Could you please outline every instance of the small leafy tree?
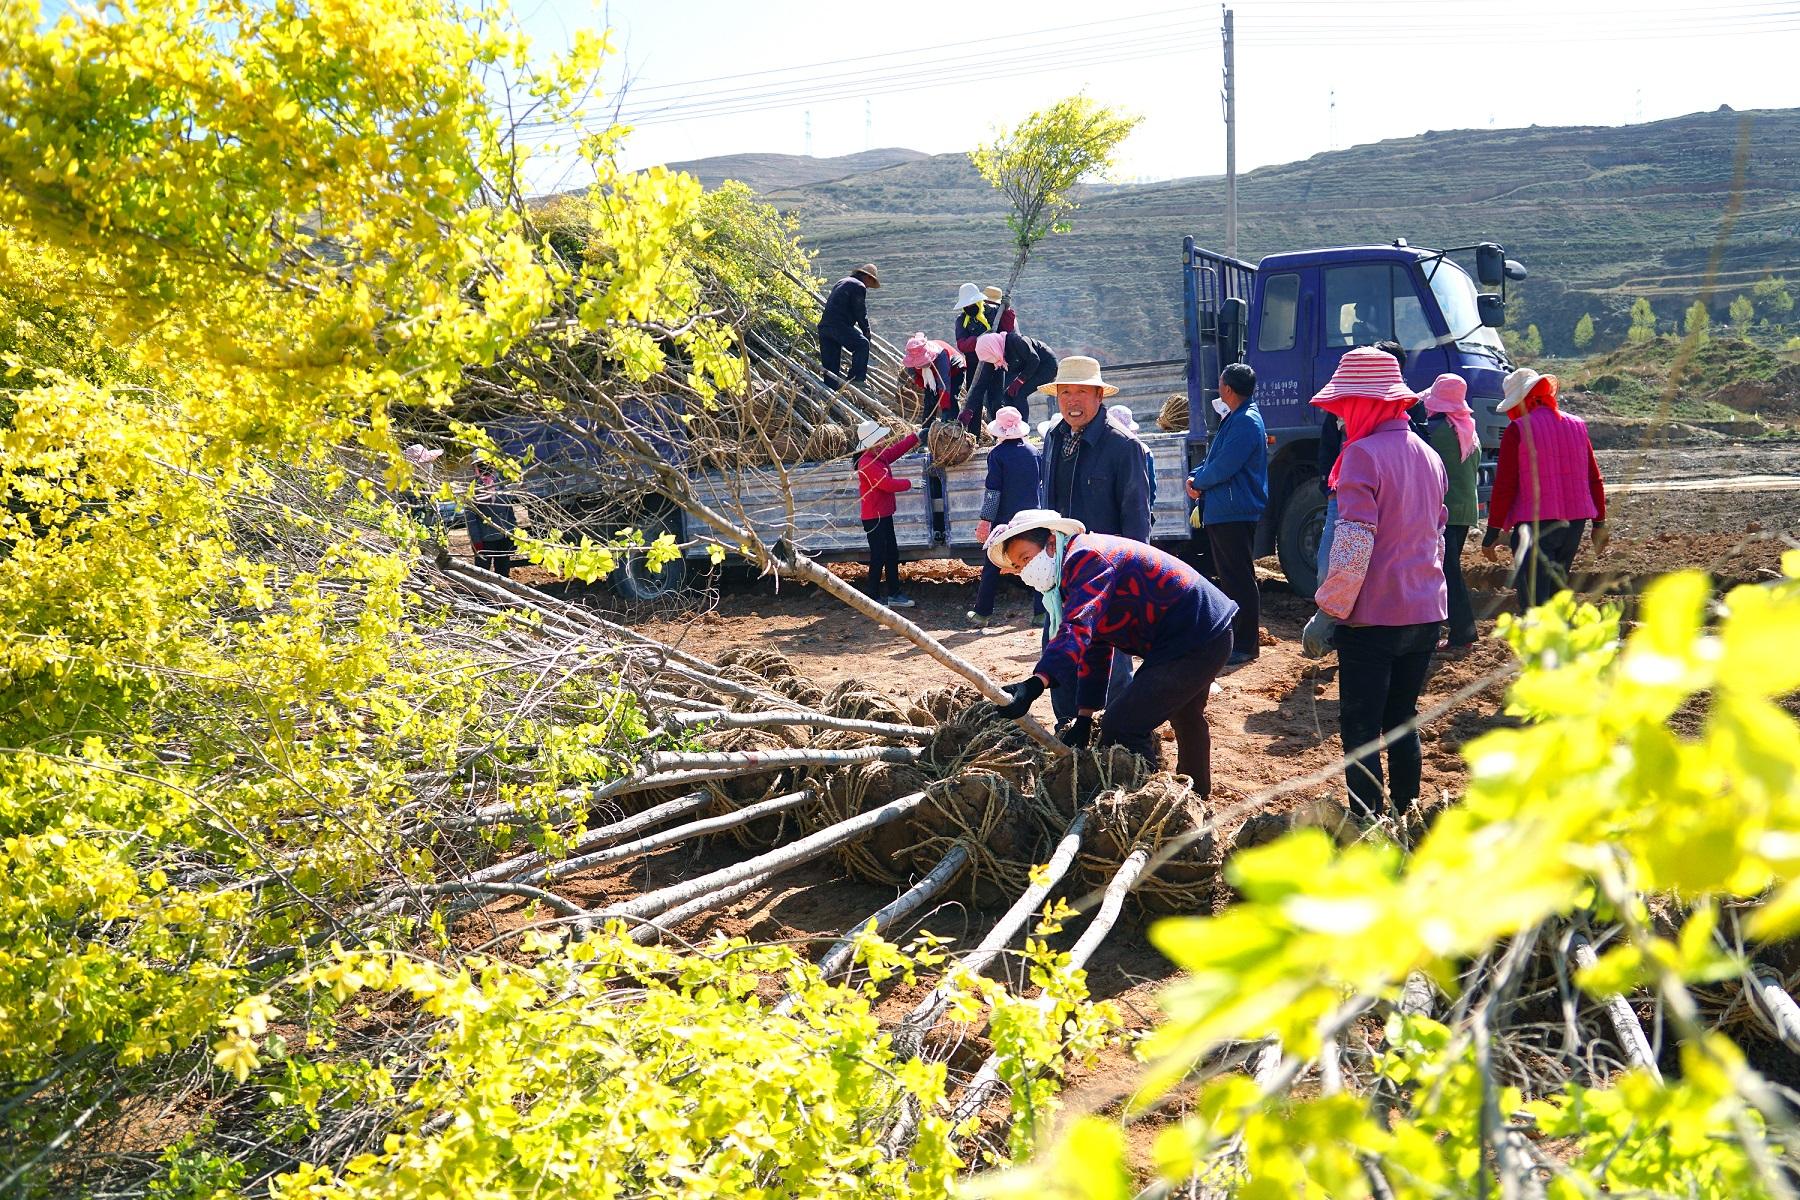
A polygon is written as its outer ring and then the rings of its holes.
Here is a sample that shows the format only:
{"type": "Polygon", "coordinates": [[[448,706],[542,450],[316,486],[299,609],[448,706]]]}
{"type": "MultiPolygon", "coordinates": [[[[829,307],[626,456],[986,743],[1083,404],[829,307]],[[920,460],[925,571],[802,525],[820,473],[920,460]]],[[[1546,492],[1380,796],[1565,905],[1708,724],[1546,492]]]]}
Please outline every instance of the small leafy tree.
{"type": "Polygon", "coordinates": [[[1075,95],[1031,115],[1013,129],[1000,129],[992,142],[969,153],[971,162],[985,180],[1007,197],[1013,208],[1008,221],[1016,254],[1004,293],[1011,296],[1032,250],[1050,234],[1069,231],[1068,216],[1078,205],[1073,190],[1083,179],[1103,175],[1111,168],[1114,152],[1142,119],[1097,103],[1083,95],[1075,95]]]}
{"type": "Polygon", "coordinates": [[[1523,341],[1522,348],[1527,355],[1534,357],[1543,354],[1543,339],[1538,326],[1534,323],[1528,325],[1523,341]]]}
{"type": "Polygon", "coordinates": [[[1735,327],[1744,327],[1749,325],[1754,316],[1754,305],[1750,297],[1740,293],[1731,303],[1728,309],[1731,323],[1735,327]]]}
{"type": "Polygon", "coordinates": [[[1793,297],[1787,289],[1787,280],[1783,277],[1771,275],[1754,283],[1750,294],[1757,308],[1778,320],[1784,320],[1794,307],[1793,297]]]}
{"type": "Polygon", "coordinates": [[[1684,330],[1687,336],[1700,344],[1704,344],[1709,340],[1711,319],[1705,304],[1697,299],[1686,311],[1684,319],[1684,330]]]}
{"type": "Polygon", "coordinates": [[[1627,335],[1628,342],[1635,345],[1646,344],[1655,337],[1655,315],[1647,298],[1639,297],[1634,301],[1630,311],[1631,320],[1627,335]]]}
{"type": "Polygon", "coordinates": [[[1585,350],[1592,344],[1595,334],[1594,321],[1591,314],[1584,313],[1575,325],[1573,333],[1573,344],[1579,350],[1585,350]]]}

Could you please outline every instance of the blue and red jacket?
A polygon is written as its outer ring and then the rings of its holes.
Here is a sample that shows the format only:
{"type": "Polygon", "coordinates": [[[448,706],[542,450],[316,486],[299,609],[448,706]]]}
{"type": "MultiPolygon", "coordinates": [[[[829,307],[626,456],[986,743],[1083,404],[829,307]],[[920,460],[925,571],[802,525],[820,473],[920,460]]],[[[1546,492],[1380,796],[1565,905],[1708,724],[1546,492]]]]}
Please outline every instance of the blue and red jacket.
{"type": "Polygon", "coordinates": [[[983,334],[997,332],[1014,332],[1016,328],[1016,312],[1010,306],[1002,312],[998,312],[998,305],[993,302],[984,302],[958,311],[955,323],[955,341],[958,350],[971,360],[975,354],[976,338],[983,334]]]}
{"type": "Polygon", "coordinates": [[[906,368],[913,382],[928,394],[936,397],[936,408],[946,411],[954,407],[954,397],[960,392],[965,366],[965,359],[956,349],[945,343],[933,340],[928,344],[936,352],[933,360],[921,369],[906,368]]]}
{"type": "Polygon", "coordinates": [[[1179,658],[1228,633],[1239,607],[1189,565],[1170,554],[1130,539],[1086,532],[1067,541],[1061,576],[1063,615],[1061,627],[1044,648],[1035,671],[1062,686],[1075,686],[1078,706],[1096,710],[1104,705],[1113,650],[1143,658],[1147,664],[1179,658]]]}

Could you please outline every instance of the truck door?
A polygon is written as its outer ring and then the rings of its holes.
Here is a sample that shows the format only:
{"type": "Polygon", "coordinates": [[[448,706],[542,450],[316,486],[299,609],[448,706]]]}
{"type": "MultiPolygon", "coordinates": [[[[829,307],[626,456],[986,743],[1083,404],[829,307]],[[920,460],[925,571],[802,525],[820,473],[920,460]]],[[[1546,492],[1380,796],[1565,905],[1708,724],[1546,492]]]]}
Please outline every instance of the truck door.
{"type": "MultiPolygon", "coordinates": [[[[1309,403],[1315,389],[1313,377],[1313,356],[1303,332],[1308,328],[1309,314],[1317,311],[1316,285],[1318,270],[1309,268],[1258,275],[1256,314],[1248,354],[1257,376],[1255,399],[1269,429],[1317,424],[1309,403]]],[[[1208,426],[1216,426],[1217,417],[1211,411],[1205,414],[1208,426]]]]}
{"type": "Polygon", "coordinates": [[[1317,385],[1323,387],[1346,350],[1386,340],[1397,340],[1407,351],[1406,382],[1415,391],[1424,389],[1437,375],[1450,369],[1450,360],[1433,327],[1434,304],[1427,307],[1421,294],[1425,290],[1414,266],[1385,260],[1325,267],[1321,334],[1313,364],[1317,385]]]}

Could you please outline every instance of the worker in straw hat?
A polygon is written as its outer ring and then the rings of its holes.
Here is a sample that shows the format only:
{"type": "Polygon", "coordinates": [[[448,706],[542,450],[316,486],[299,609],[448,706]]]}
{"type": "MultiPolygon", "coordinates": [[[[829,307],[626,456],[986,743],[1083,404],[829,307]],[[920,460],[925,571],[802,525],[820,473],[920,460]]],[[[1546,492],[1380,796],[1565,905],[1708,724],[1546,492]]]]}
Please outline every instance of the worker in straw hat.
{"type": "MultiPolygon", "coordinates": [[[[1104,402],[1119,390],[1104,380],[1099,362],[1088,356],[1071,356],[1060,361],[1055,379],[1038,389],[1055,398],[1061,419],[1046,433],[1043,455],[1043,506],[1078,520],[1091,532],[1149,542],[1150,533],[1150,503],[1140,444],[1111,425],[1104,402]]],[[[1059,721],[1070,721],[1076,716],[1073,691],[1060,689],[1051,696],[1059,721]]],[[[1120,655],[1111,672],[1114,695],[1130,682],[1133,668],[1128,655],[1120,655]]]]}
{"type": "Polygon", "coordinates": [[[1072,695],[1077,715],[1060,733],[1065,744],[1084,747],[1091,740],[1093,720],[1104,702],[1099,731],[1101,744],[1118,744],[1160,766],[1160,726],[1172,725],[1177,745],[1177,772],[1189,777],[1201,797],[1210,792],[1210,733],[1205,710],[1211,686],[1231,653],[1234,603],[1187,564],[1165,552],[1134,540],[1087,531],[1081,522],[1047,509],[1030,509],[993,530],[984,545],[989,560],[1042,593],[1051,632],[1032,675],[1009,687],[1010,701],[998,708],[1002,717],[1021,717],[1047,688],[1072,695]],[[1143,663],[1130,683],[1107,701],[1110,664],[1119,656],[1141,655],[1143,663]]]}
{"type": "Polygon", "coordinates": [[[1520,611],[1545,602],[1566,586],[1586,522],[1593,521],[1591,540],[1596,553],[1603,553],[1607,543],[1605,485],[1584,421],[1560,410],[1558,377],[1520,368],[1507,375],[1497,410],[1510,418],[1503,434],[1482,552],[1491,562],[1497,558],[1497,543],[1508,529],[1518,561],[1515,584],[1520,611]]]}
{"type": "Polygon", "coordinates": [[[999,286],[989,285],[983,289],[984,300],[995,307],[999,312],[997,332],[1017,332],[1017,320],[1016,311],[999,286]]]}
{"type": "Polygon", "coordinates": [[[868,591],[871,597],[891,608],[913,608],[914,602],[900,591],[900,557],[894,525],[898,494],[911,489],[912,480],[895,475],[891,464],[919,444],[919,435],[911,433],[891,441],[889,430],[877,421],[860,422],[854,449],[861,518],[870,553],[868,591]]]}
{"type": "MultiPolygon", "coordinates": [[[[1026,440],[1030,429],[1019,410],[1009,405],[1001,407],[995,419],[986,429],[997,442],[988,453],[984,495],[975,537],[984,544],[993,526],[1010,522],[1017,513],[1036,505],[1041,483],[1041,464],[1038,453],[1026,440]]],[[[992,617],[1000,571],[1000,565],[990,560],[983,563],[975,605],[966,615],[972,626],[985,629],[992,617]]]]}
{"type": "Polygon", "coordinates": [[[1438,454],[1411,429],[1407,414],[1419,399],[1407,387],[1395,357],[1376,347],[1359,347],[1343,355],[1329,383],[1312,400],[1313,405],[1343,420],[1344,444],[1327,484],[1338,494],[1337,520],[1328,569],[1314,596],[1321,612],[1339,623],[1333,636],[1339,659],[1339,722],[1352,815],[1365,824],[1385,815],[1404,816],[1420,795],[1421,751],[1416,725],[1417,705],[1447,611],[1447,588],[1443,568],[1447,476],[1438,454]],[[1380,750],[1370,748],[1388,736],[1385,778],[1380,750]]]}
{"type": "Polygon", "coordinates": [[[881,287],[874,263],[864,263],[835,284],[825,301],[817,327],[817,333],[826,389],[835,391],[841,386],[840,373],[843,352],[847,349],[850,354],[849,383],[866,384],[871,337],[867,314],[867,291],[881,287]]]}

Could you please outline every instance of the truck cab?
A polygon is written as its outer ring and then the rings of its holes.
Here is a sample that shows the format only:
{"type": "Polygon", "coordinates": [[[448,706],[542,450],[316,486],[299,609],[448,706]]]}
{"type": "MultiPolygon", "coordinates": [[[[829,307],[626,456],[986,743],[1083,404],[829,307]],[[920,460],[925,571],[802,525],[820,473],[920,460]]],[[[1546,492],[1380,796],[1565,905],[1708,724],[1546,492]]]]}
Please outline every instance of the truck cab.
{"type": "MultiPolygon", "coordinates": [[[[1343,247],[1270,255],[1253,265],[1200,249],[1191,237],[1184,241],[1184,300],[1190,406],[1189,461],[1198,466],[1218,420],[1211,408],[1221,367],[1245,361],[1257,372],[1255,397],[1269,435],[1269,505],[1258,528],[1257,554],[1276,553],[1295,592],[1309,596],[1316,583],[1316,558],[1326,500],[1316,461],[1322,414],[1309,404],[1349,349],[1391,339],[1407,348],[1407,385],[1420,392],[1442,373],[1456,373],[1466,380],[1483,447],[1482,492],[1485,499],[1505,418],[1494,411],[1510,364],[1495,329],[1503,319],[1503,294],[1483,293],[1449,252],[1408,246],[1402,238],[1389,245],[1343,247]]],[[[1477,273],[1489,287],[1525,275],[1493,242],[1461,249],[1476,250],[1477,273]]]]}

